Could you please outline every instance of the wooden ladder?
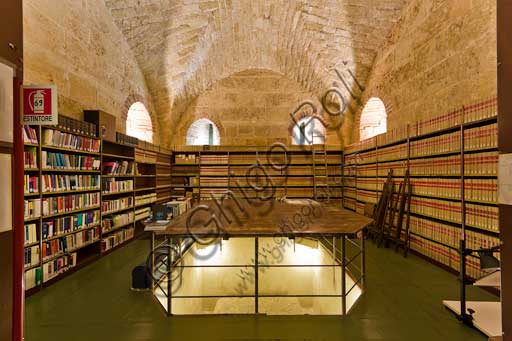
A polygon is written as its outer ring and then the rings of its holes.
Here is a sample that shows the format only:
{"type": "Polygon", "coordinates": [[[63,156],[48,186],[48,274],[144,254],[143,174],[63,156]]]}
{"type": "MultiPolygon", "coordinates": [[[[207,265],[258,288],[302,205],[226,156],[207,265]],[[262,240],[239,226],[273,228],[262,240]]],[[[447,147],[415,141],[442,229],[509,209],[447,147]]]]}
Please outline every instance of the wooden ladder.
{"type": "Polygon", "coordinates": [[[317,201],[326,199],[328,202],[330,199],[330,194],[328,172],[327,157],[327,153],[326,149],[325,144],[321,144],[317,145],[312,144],[312,156],[314,193],[314,197],[317,201]]]}

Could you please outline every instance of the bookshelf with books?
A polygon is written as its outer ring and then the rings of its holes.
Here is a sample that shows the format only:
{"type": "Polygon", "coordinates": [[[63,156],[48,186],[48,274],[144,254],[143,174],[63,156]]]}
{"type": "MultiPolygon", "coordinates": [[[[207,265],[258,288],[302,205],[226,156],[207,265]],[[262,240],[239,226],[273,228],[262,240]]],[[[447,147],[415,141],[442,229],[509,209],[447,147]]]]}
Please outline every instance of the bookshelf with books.
{"type": "MultiPolygon", "coordinates": [[[[313,156],[311,146],[255,147],[218,146],[199,147],[183,146],[173,149],[172,177],[173,195],[204,200],[222,196],[229,190],[239,197],[252,199],[264,196],[285,197],[293,199],[300,198],[313,198],[315,181],[313,170],[313,156]]],[[[341,204],[342,192],[342,152],[338,148],[332,147],[326,149],[326,159],[321,164],[327,163],[327,170],[330,199],[341,204]]]]}
{"type": "MultiPolygon", "coordinates": [[[[447,267],[457,270],[460,264],[459,260],[458,245],[462,224],[466,230],[470,246],[475,248],[497,245],[499,241],[497,190],[497,166],[498,162],[497,141],[497,100],[490,100],[461,108],[445,115],[411,124],[346,147],[344,176],[345,208],[363,212],[365,203],[376,203],[389,170],[393,170],[393,177],[396,189],[402,181],[406,170],[410,171],[412,189],[410,230],[411,236],[411,249],[447,267]]],[[[470,256],[467,266],[467,274],[476,279],[480,274],[478,259],[470,256]]]]}
{"type": "Polygon", "coordinates": [[[133,239],[143,232],[141,222],[151,214],[151,205],[157,201],[157,192],[162,203],[171,200],[170,151],[119,133],[115,134],[122,143],[109,141],[98,138],[95,124],[80,121],[59,114],[59,124],[55,126],[24,126],[23,133],[25,148],[25,269],[26,287],[28,295],[63,277],[61,275],[77,269],[133,239]]]}
{"type": "Polygon", "coordinates": [[[101,253],[105,253],[114,249],[132,238],[118,238],[117,235],[128,235],[133,236],[133,233],[127,233],[125,230],[133,231],[135,226],[134,214],[135,206],[135,176],[136,172],[135,147],[123,144],[104,140],[102,154],[102,204],[101,227],[101,253]]]}
{"type": "Polygon", "coordinates": [[[171,151],[163,148],[160,148],[157,153],[156,166],[156,197],[158,202],[161,203],[166,202],[171,200],[172,194],[171,159],[171,151]]]}
{"type": "Polygon", "coordinates": [[[100,188],[101,140],[94,135],[95,126],[60,115],[58,126],[24,127],[25,157],[25,268],[26,289],[29,294],[58,279],[60,275],[73,268],[77,268],[94,258],[99,252],[99,231],[101,195],[100,188]]]}

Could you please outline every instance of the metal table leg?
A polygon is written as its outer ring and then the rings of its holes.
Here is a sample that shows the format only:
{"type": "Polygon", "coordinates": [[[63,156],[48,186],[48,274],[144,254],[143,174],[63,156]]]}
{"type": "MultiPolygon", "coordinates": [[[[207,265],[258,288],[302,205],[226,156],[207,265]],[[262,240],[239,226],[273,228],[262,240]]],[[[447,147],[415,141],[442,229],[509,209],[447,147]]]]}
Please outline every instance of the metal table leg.
{"type": "Polygon", "coordinates": [[[341,239],[341,299],[342,315],[346,315],[346,266],[345,262],[346,250],[346,236],[342,234],[341,239]]]}

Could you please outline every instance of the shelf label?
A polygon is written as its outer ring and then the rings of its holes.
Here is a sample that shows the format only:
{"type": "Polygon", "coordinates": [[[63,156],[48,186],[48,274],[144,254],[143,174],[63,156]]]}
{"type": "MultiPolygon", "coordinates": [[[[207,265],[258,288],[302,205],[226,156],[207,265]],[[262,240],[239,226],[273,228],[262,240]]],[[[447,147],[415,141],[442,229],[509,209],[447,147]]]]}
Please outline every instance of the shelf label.
{"type": "Polygon", "coordinates": [[[498,174],[499,204],[512,205],[512,154],[501,154],[499,157],[499,172],[498,174]]]}
{"type": "Polygon", "coordinates": [[[22,86],[21,93],[21,114],[22,124],[29,125],[58,125],[58,110],[57,89],[56,85],[30,85],[28,86],[22,86]]]}

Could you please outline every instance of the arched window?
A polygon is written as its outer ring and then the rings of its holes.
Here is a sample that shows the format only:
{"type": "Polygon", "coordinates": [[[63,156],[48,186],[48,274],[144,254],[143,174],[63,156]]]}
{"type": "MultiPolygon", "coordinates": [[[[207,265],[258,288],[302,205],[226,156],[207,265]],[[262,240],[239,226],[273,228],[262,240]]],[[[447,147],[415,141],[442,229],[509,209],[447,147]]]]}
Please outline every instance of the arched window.
{"type": "Polygon", "coordinates": [[[325,127],[323,123],[317,118],[308,116],[303,118],[294,126],[293,131],[292,143],[295,145],[302,145],[321,144],[325,144],[325,127]]]}
{"type": "Polygon", "coordinates": [[[373,97],[369,99],[362,111],[360,123],[360,141],[386,132],[387,130],[387,116],[385,106],[383,102],[378,98],[373,97]]]}
{"type": "Polygon", "coordinates": [[[126,131],[127,135],[132,136],[145,141],[152,143],[153,141],[153,128],[151,118],[149,113],[144,104],[140,102],[135,102],[130,106],[127,117],[126,126],[126,131]]]}
{"type": "Polygon", "coordinates": [[[207,119],[203,118],[198,120],[191,124],[187,132],[186,141],[186,145],[220,145],[220,138],[219,131],[216,125],[211,121],[207,119]]]}

